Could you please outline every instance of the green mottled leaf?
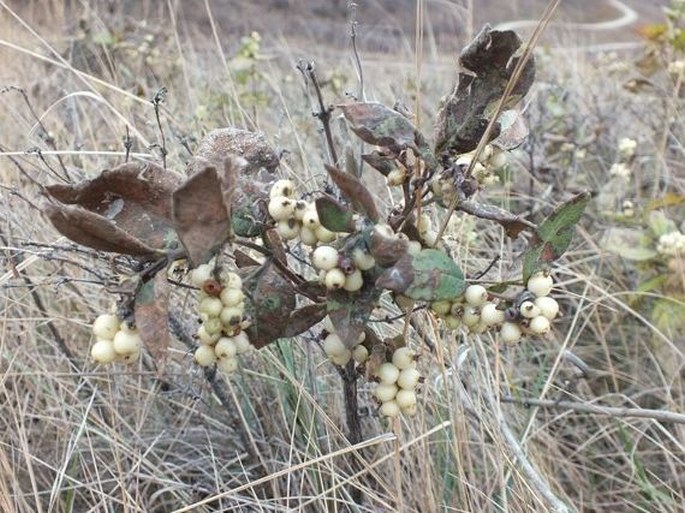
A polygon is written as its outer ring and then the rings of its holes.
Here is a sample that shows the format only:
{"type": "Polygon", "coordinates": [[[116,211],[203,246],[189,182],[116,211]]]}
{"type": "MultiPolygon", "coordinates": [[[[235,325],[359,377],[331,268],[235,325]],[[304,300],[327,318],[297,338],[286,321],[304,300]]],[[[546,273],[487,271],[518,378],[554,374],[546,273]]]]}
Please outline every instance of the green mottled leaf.
{"type": "Polygon", "coordinates": [[[329,230],[335,232],[344,232],[348,233],[354,231],[353,213],[330,196],[326,195],[316,199],[315,204],[320,223],[329,230]]]}
{"type": "Polygon", "coordinates": [[[425,249],[414,255],[405,254],[393,267],[386,269],[376,281],[376,286],[402,294],[416,300],[431,301],[449,300],[458,297],[464,290],[466,286],[463,273],[457,264],[447,255],[441,251],[433,249],[425,249]]]}
{"type": "Polygon", "coordinates": [[[569,247],[575,231],[575,226],[579,221],[590,199],[590,192],[584,192],[575,196],[558,207],[540,225],[530,247],[523,256],[523,280],[525,283],[533,273],[559,258],[569,247]]]}

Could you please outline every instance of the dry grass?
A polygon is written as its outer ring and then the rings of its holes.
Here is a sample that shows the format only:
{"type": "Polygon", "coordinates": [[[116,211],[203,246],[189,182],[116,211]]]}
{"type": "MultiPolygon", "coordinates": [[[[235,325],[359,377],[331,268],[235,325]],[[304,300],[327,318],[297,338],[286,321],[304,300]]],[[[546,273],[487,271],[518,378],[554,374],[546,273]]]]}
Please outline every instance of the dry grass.
{"type": "MultiPolygon", "coordinates": [[[[313,103],[293,65],[299,56],[317,59],[321,77],[338,74],[324,89],[331,103],[358,88],[349,50],[292,47],[287,39],[265,37],[254,77],[240,84],[233,40],[219,48],[211,29],[169,16],[167,3],[140,2],[141,18],[107,14],[104,3],[68,8],[59,0],[12,7],[0,1],[0,85],[24,89],[31,108],[16,89],[0,94],[0,163],[3,263],[0,336],[0,512],[173,511],[454,511],[552,511],[553,500],[567,504],[570,512],[680,512],[685,501],[685,426],[678,423],[501,402],[499,397],[563,400],[685,413],[682,378],[685,346],[682,333],[660,332],[627,293],[637,286],[634,268],[601,250],[597,238],[610,222],[595,208],[582,224],[572,251],[558,264],[556,291],[566,314],[546,343],[526,342],[514,349],[499,347],[492,336],[457,341],[424,312],[416,317],[425,337],[436,346],[435,354],[425,350],[419,365],[426,377],[417,416],[388,423],[377,417],[368,384],[359,384],[364,442],[352,447],[346,438],[341,380],[308,334],[298,341],[282,341],[243,359],[240,373],[228,379],[201,372],[183,343],[174,345],[163,381],[157,380],[149,358],[134,367],[101,368],[89,361],[90,321],[113,300],[98,283],[116,274],[112,261],[72,251],[35,209],[42,199],[38,184],[87,177],[123,161],[122,138],[128,126],[136,159],[159,158],[151,144],[159,140],[150,99],[162,85],[170,91],[163,115],[171,168],[181,171],[198,139],[211,128],[232,124],[263,129],[276,147],[290,150],[282,169],[310,191],[322,185],[326,145],[311,113],[313,103]],[[565,356],[569,350],[594,369],[584,378],[565,356]],[[45,157],[21,152],[36,145],[45,157]],[[50,152],[50,139],[62,155],[50,152]]],[[[633,186],[626,194],[639,203],[670,191],[685,194],[682,151],[675,142],[681,134],[680,101],[665,89],[635,96],[621,87],[635,72],[570,53],[539,58],[539,83],[527,106],[533,139],[519,157],[512,184],[489,192],[489,199],[539,218],[572,190],[603,187],[620,137],[632,136],[641,142],[633,186]],[[549,134],[560,135],[588,152],[586,159],[572,159],[549,134]]],[[[420,101],[422,123],[429,128],[438,98],[448,90],[454,74],[451,56],[436,54],[421,62],[422,76],[417,80],[412,37],[405,37],[398,55],[363,55],[366,96],[391,104],[396,97],[420,101]]],[[[474,274],[498,254],[502,259],[488,278],[515,277],[520,249],[489,224],[462,219],[454,224],[453,246],[467,274],[474,274]]],[[[187,332],[193,321],[189,299],[179,294],[173,312],[187,332]]],[[[393,197],[381,181],[373,182],[381,204],[389,206],[393,197]]],[[[422,347],[421,335],[412,333],[413,345],[422,347]]]]}

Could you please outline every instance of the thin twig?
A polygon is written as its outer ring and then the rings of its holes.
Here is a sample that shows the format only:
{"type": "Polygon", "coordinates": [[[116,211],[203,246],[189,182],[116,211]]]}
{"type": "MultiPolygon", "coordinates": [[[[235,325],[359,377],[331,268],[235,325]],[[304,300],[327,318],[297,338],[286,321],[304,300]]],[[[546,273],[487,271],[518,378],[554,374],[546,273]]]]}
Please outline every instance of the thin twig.
{"type": "Polygon", "coordinates": [[[333,140],[330,124],[331,114],[333,107],[326,107],[324,103],[323,96],[319,82],[315,72],[315,67],[314,62],[309,62],[305,63],[301,61],[296,68],[310,81],[314,87],[317,98],[319,108],[318,112],[314,112],[314,116],[321,121],[332,161],[332,165],[337,165],[338,159],[333,140]]]}
{"type": "MultiPolygon", "coordinates": [[[[162,157],[163,169],[167,170],[166,161],[167,153],[165,136],[160,117],[160,105],[165,102],[167,94],[167,88],[163,86],[156,92],[151,101],[154,107],[155,116],[161,139],[161,144],[160,149],[162,157]]],[[[128,149],[127,154],[128,156],[128,149]]]]}

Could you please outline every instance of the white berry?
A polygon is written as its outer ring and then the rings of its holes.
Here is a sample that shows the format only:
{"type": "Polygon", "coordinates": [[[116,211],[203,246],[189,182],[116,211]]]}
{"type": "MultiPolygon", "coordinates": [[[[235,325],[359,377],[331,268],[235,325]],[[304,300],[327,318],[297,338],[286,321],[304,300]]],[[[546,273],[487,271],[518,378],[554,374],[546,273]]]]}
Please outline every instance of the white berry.
{"type": "Polygon", "coordinates": [[[220,337],[220,332],[212,333],[213,334],[208,333],[204,324],[197,330],[197,337],[200,343],[204,345],[212,345],[216,343],[220,337]]]}
{"type": "Polygon", "coordinates": [[[504,322],[501,327],[500,333],[501,339],[505,344],[515,344],[521,339],[522,335],[522,331],[518,324],[510,322],[504,322]]]}
{"type": "Polygon", "coordinates": [[[142,340],[139,334],[134,332],[118,331],[114,337],[113,342],[113,346],[114,350],[117,354],[122,355],[137,353],[140,349],[142,345],[142,340]]]}
{"type": "Polygon", "coordinates": [[[496,304],[491,302],[487,302],[481,309],[481,322],[488,326],[494,326],[503,323],[505,319],[505,312],[498,309],[496,304]]]}
{"type": "Polygon", "coordinates": [[[301,222],[303,219],[309,205],[308,203],[302,200],[295,201],[294,207],[293,218],[301,222]]]}
{"type": "Polygon", "coordinates": [[[403,410],[415,405],[417,401],[416,393],[412,390],[403,389],[398,391],[395,400],[400,408],[403,410]]]}
{"type": "Polygon", "coordinates": [[[400,408],[396,401],[392,400],[393,401],[384,402],[379,409],[379,413],[383,416],[392,418],[398,416],[400,412],[400,408]]]}
{"type": "Polygon", "coordinates": [[[352,354],[350,350],[346,349],[342,353],[330,357],[331,362],[339,366],[344,367],[352,358],[352,354]]]}
{"type": "Polygon", "coordinates": [[[479,308],[472,306],[466,306],[462,314],[462,321],[465,326],[470,327],[477,325],[480,321],[480,312],[479,308]]]}
{"type": "Polygon", "coordinates": [[[411,367],[405,369],[400,372],[397,379],[397,383],[402,389],[406,389],[410,390],[414,389],[417,385],[419,381],[420,377],[420,372],[416,369],[411,367]]]}
{"type": "Polygon", "coordinates": [[[320,226],[316,227],[314,231],[316,236],[320,242],[324,243],[328,243],[334,241],[336,237],[335,233],[320,225],[320,226]]]}
{"type": "Polygon", "coordinates": [[[196,287],[201,288],[204,282],[212,278],[213,267],[208,264],[201,264],[191,272],[191,283],[196,287]]]}
{"type": "Polygon", "coordinates": [[[324,245],[316,248],[311,255],[312,264],[318,269],[327,271],[333,269],[338,265],[339,255],[339,251],[331,246],[324,245]]]}
{"type": "Polygon", "coordinates": [[[398,391],[397,385],[393,384],[382,384],[378,384],[374,391],[374,394],[377,399],[382,402],[386,402],[390,401],[394,399],[398,391]]]}
{"type": "Polygon", "coordinates": [[[238,368],[238,360],[235,358],[225,358],[217,360],[217,369],[224,373],[229,374],[235,372],[238,368]]]}
{"type": "Polygon", "coordinates": [[[343,354],[347,349],[347,348],[342,341],[338,335],[334,333],[329,333],[323,342],[323,347],[326,354],[329,357],[343,354]]]}
{"type": "Polygon", "coordinates": [[[352,252],[351,256],[354,263],[356,267],[362,271],[366,271],[374,267],[375,263],[375,259],[371,254],[360,247],[356,247],[352,252]]]}
{"type": "Polygon", "coordinates": [[[268,205],[268,214],[276,221],[281,221],[289,219],[294,216],[295,205],[295,201],[283,196],[271,198],[268,205]]]}
{"type": "Polygon", "coordinates": [[[431,308],[436,314],[442,316],[447,315],[450,313],[452,306],[452,302],[445,300],[437,301],[431,304],[431,308]]]}
{"type": "Polygon", "coordinates": [[[396,366],[389,362],[384,362],[386,363],[381,364],[377,370],[376,375],[379,379],[381,383],[390,384],[394,384],[397,380],[400,374],[400,370],[396,366]]]}
{"type": "Polygon", "coordinates": [[[203,299],[198,306],[198,311],[200,314],[204,314],[210,317],[216,317],[220,315],[221,311],[224,307],[223,302],[219,298],[212,296],[208,296],[203,299]]]}
{"type": "Polygon", "coordinates": [[[301,228],[299,222],[294,219],[290,218],[291,219],[282,220],[277,223],[276,228],[279,235],[285,240],[293,240],[299,237],[301,228]]]}
{"type": "Polygon", "coordinates": [[[206,345],[201,345],[195,350],[194,357],[195,361],[201,366],[205,367],[210,366],[216,362],[217,358],[213,347],[206,345]]]}
{"type": "Polygon", "coordinates": [[[218,317],[212,317],[206,319],[203,324],[206,332],[211,336],[221,332],[224,326],[220,318],[218,317]]]}
{"type": "Polygon", "coordinates": [[[243,354],[247,352],[252,349],[252,346],[247,335],[243,330],[241,332],[234,336],[232,338],[236,346],[237,354],[243,354]]]}
{"type": "Polygon", "coordinates": [[[219,272],[219,280],[226,290],[226,288],[231,289],[236,289],[240,290],[242,287],[242,280],[238,274],[227,270],[222,270],[224,271],[219,272]]]}
{"type": "Polygon", "coordinates": [[[543,297],[549,295],[552,289],[553,285],[553,280],[551,276],[543,272],[539,272],[530,277],[527,284],[527,289],[537,297],[543,297]]]}
{"type": "Polygon", "coordinates": [[[215,353],[218,358],[233,358],[237,353],[237,347],[234,340],[228,337],[221,337],[217,342],[214,348],[215,353]]]}
{"type": "Polygon", "coordinates": [[[535,305],[539,308],[541,316],[542,315],[551,321],[558,315],[559,311],[559,305],[557,301],[553,298],[548,296],[545,296],[536,298],[535,305]]]}
{"type": "Polygon", "coordinates": [[[241,304],[240,306],[225,307],[221,310],[219,318],[221,322],[224,326],[235,326],[239,324],[242,320],[244,313],[244,309],[241,304]]]}
{"type": "Polygon", "coordinates": [[[244,298],[244,294],[241,289],[235,288],[231,288],[225,287],[221,292],[219,297],[224,307],[228,307],[235,306],[243,302],[244,298]]]}
{"type": "Polygon", "coordinates": [[[97,363],[106,364],[111,363],[116,360],[117,354],[114,349],[112,340],[107,339],[100,339],[91,347],[91,356],[97,363]]]}
{"type": "Polygon", "coordinates": [[[444,317],[445,327],[450,330],[455,330],[461,327],[462,325],[462,321],[460,317],[452,315],[448,315],[444,317]]]}
{"type": "Polygon", "coordinates": [[[464,296],[467,303],[471,305],[476,307],[481,306],[487,301],[488,295],[487,290],[481,285],[474,284],[467,287],[466,291],[464,296]]]}
{"type": "Polygon", "coordinates": [[[355,269],[353,273],[346,276],[343,288],[350,292],[355,292],[361,289],[364,283],[362,274],[359,269],[355,269]]]}
{"type": "Polygon", "coordinates": [[[329,289],[338,289],[343,287],[345,283],[346,277],[342,270],[338,268],[334,268],[328,271],[327,270],[324,280],[324,285],[329,289]]]}
{"type": "Polygon", "coordinates": [[[320,222],[316,208],[313,202],[306,210],[307,211],[303,214],[302,221],[303,226],[307,227],[314,231],[319,225],[320,227],[320,222]]]}
{"type": "Polygon", "coordinates": [[[121,322],[117,316],[112,314],[102,314],[96,318],[93,324],[92,331],[97,338],[102,339],[112,340],[117,332],[119,331],[120,322],[121,322]]]}
{"type": "Polygon", "coordinates": [[[519,310],[523,317],[531,319],[539,315],[541,310],[537,307],[533,301],[525,301],[520,305],[519,310]]]}
{"type": "Polygon", "coordinates": [[[360,344],[355,347],[352,352],[352,357],[358,364],[362,364],[367,361],[369,355],[369,351],[365,346],[360,344]]]}
{"type": "Polygon", "coordinates": [[[394,351],[392,358],[392,362],[398,369],[403,370],[411,367],[414,363],[414,352],[410,348],[406,347],[400,347],[394,351]]]}
{"type": "Polygon", "coordinates": [[[273,184],[270,193],[270,198],[279,197],[279,196],[284,197],[290,198],[294,195],[295,187],[292,181],[287,179],[280,179],[273,184]]]}
{"type": "Polygon", "coordinates": [[[529,327],[532,332],[539,335],[545,335],[550,331],[551,327],[549,319],[542,315],[540,315],[531,319],[529,327]]]}
{"type": "Polygon", "coordinates": [[[319,241],[314,231],[306,226],[302,225],[300,228],[299,236],[302,243],[308,246],[314,247],[319,241]]]}

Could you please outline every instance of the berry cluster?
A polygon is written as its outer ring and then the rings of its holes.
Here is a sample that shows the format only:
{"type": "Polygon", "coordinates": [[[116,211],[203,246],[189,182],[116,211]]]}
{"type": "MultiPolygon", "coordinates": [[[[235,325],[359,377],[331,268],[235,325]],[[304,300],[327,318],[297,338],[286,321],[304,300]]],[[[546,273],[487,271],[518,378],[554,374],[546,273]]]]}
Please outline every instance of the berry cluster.
{"type": "Polygon", "coordinates": [[[379,412],[383,417],[395,417],[402,413],[413,416],[417,410],[417,399],[415,390],[420,381],[420,373],[416,368],[415,353],[409,348],[405,346],[396,349],[392,356],[392,360],[382,363],[376,370],[374,374],[379,382],[374,391],[374,395],[381,404],[379,412]]]}
{"type": "Polygon", "coordinates": [[[470,333],[483,333],[491,329],[499,328],[501,341],[507,344],[515,344],[526,334],[542,336],[551,330],[551,321],[559,314],[559,305],[554,298],[548,297],[554,284],[551,276],[545,272],[539,272],[530,277],[527,283],[527,291],[520,295],[514,305],[507,308],[505,304],[491,300],[485,287],[478,285],[469,285],[463,296],[456,301],[440,301],[432,303],[431,308],[444,322],[447,329],[457,329],[464,326],[470,333]]]}
{"type": "Polygon", "coordinates": [[[236,355],[243,353],[251,348],[249,340],[243,329],[248,326],[244,314],[244,295],[242,291],[242,280],[236,273],[221,269],[214,273],[214,266],[211,262],[199,266],[191,272],[191,282],[200,289],[199,302],[197,308],[202,324],[196,333],[200,344],[195,353],[195,361],[202,366],[210,366],[216,364],[220,370],[229,373],[237,369],[236,355]]]}
{"type": "Polygon", "coordinates": [[[92,330],[97,339],[91,350],[91,356],[97,363],[107,364],[115,362],[120,362],[131,363],[138,359],[142,346],[142,340],[137,330],[113,314],[102,314],[95,319],[92,330]]]}
{"type": "Polygon", "coordinates": [[[348,349],[337,334],[330,331],[323,340],[323,347],[324,351],[331,362],[339,366],[344,367],[352,359],[359,365],[363,364],[369,359],[369,350],[363,343],[365,339],[365,332],[360,335],[352,349],[348,349]]]}
{"type": "Polygon", "coordinates": [[[374,257],[360,247],[355,248],[350,255],[341,254],[335,247],[323,245],[316,248],[311,255],[311,263],[319,272],[319,280],[330,290],[343,289],[349,292],[355,292],[361,289],[364,283],[362,272],[371,269],[375,264],[374,257]]]}
{"type": "Polygon", "coordinates": [[[295,187],[291,180],[283,179],[275,182],[271,188],[268,209],[269,214],[276,223],[276,230],[284,240],[293,240],[299,238],[303,244],[314,247],[319,243],[329,243],[336,239],[336,234],[321,225],[314,203],[295,199],[295,187]]]}

